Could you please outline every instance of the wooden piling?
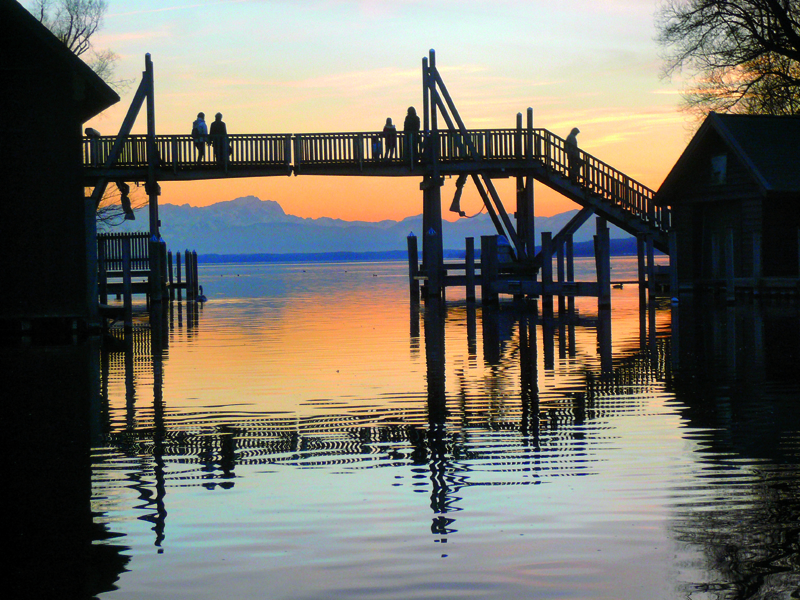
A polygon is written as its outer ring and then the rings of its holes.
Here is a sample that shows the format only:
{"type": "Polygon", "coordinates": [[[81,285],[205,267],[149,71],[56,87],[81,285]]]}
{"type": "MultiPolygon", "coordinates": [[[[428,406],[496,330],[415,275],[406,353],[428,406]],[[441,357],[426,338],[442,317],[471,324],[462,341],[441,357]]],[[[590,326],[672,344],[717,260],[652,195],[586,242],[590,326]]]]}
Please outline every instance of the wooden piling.
{"type": "Polygon", "coordinates": [[[182,269],[181,253],[177,251],[176,256],[176,260],[177,296],[178,301],[182,301],[182,278],[181,267],[182,269]]]}
{"type": "Polygon", "coordinates": [[[192,251],[192,266],[193,272],[192,276],[193,284],[193,298],[196,299],[199,295],[199,280],[198,259],[196,251],[192,251]]]}
{"type": "Polygon", "coordinates": [[[671,298],[679,298],[679,292],[678,263],[679,258],[677,255],[677,232],[673,229],[669,231],[668,238],[669,261],[670,275],[670,294],[671,298]]]}
{"type": "Polygon", "coordinates": [[[466,237],[465,264],[466,286],[466,300],[469,302],[474,302],[476,298],[475,291],[475,262],[474,239],[473,237],[466,237]]]}
{"type": "Polygon", "coordinates": [[[646,242],[647,258],[647,271],[648,293],[648,302],[652,303],[655,298],[656,291],[655,270],[656,272],[654,257],[654,242],[652,234],[647,234],[645,238],[646,242]]]}
{"type": "Polygon", "coordinates": [[[167,253],[167,272],[169,297],[170,301],[175,299],[175,291],[173,279],[173,255],[170,249],[167,253]]]}
{"type": "Polygon", "coordinates": [[[646,293],[647,289],[647,276],[646,265],[645,240],[642,234],[636,236],[637,250],[637,265],[639,296],[639,302],[640,310],[642,310],[646,307],[647,297],[646,293]]]}
{"type": "Polygon", "coordinates": [[[408,266],[409,268],[409,284],[410,294],[412,301],[418,301],[419,299],[420,289],[418,275],[419,277],[419,264],[417,238],[414,234],[407,236],[408,266]]]}
{"type": "Polygon", "coordinates": [[[123,295],[124,323],[126,339],[130,338],[130,331],[132,328],[132,292],[131,269],[131,251],[130,238],[126,237],[122,239],[122,257],[123,279],[123,295]]]}
{"type": "Polygon", "coordinates": [[[610,260],[610,236],[608,226],[606,220],[601,217],[597,217],[596,222],[597,233],[595,237],[595,258],[597,275],[598,293],[598,308],[610,308],[611,304],[610,260]]]}
{"type": "Polygon", "coordinates": [[[98,279],[98,284],[100,300],[101,304],[106,305],[108,304],[107,281],[106,246],[105,241],[102,239],[98,245],[98,264],[99,268],[98,279]]]}
{"type": "Polygon", "coordinates": [[[725,257],[726,300],[729,304],[735,302],[734,245],[734,233],[733,228],[726,229],[725,245],[725,249],[724,253],[725,257]]]}
{"type": "Polygon", "coordinates": [[[481,236],[481,284],[482,304],[494,304],[498,302],[498,295],[494,289],[494,284],[497,279],[498,271],[497,238],[496,234],[491,236],[481,236]]]}
{"type": "Polygon", "coordinates": [[[185,265],[184,267],[186,280],[185,284],[187,301],[191,301],[194,300],[193,292],[194,288],[194,282],[192,281],[193,271],[191,264],[192,260],[192,256],[189,250],[187,248],[184,253],[185,259],[185,265]]]}

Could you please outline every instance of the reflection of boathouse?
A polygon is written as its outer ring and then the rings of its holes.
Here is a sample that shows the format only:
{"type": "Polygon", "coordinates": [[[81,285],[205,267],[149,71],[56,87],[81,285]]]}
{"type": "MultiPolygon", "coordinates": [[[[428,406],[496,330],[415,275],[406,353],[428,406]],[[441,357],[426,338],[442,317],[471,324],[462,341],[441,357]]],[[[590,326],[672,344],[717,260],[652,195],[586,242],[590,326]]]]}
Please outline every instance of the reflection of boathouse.
{"type": "Polygon", "coordinates": [[[677,238],[677,278],[681,288],[726,287],[730,298],[735,290],[788,289],[796,290],[799,281],[800,177],[800,118],[744,115],[723,115],[711,113],[698,131],[657,193],[656,202],[672,207],[673,225],[677,238]]]}

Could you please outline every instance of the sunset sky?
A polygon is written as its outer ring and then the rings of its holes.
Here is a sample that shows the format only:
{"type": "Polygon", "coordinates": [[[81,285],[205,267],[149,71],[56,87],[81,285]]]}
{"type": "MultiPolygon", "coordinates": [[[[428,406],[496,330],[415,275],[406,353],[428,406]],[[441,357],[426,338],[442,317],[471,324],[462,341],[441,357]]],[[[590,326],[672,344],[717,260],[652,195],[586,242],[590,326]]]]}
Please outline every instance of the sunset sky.
{"type": "MultiPolygon", "coordinates": [[[[116,134],[141,76],[146,52],[154,60],[157,134],[189,134],[195,114],[222,112],[230,133],[300,133],[378,131],[389,116],[400,126],[408,106],[422,107],[421,61],[435,48],[438,68],[468,128],[513,128],[517,113],[533,108],[535,125],[565,137],[574,125],[582,130],[577,140],[583,149],[656,190],[684,148],[696,122],[679,109],[681,81],[662,79],[655,24],[656,0],[438,0],[110,0],[104,26],[94,39],[97,48],[110,48],[120,55],[118,75],[135,81],[119,103],[87,124],[105,135],[116,134]]],[[[422,199],[418,178],[350,178],[295,176],[162,184],[161,203],[204,205],[248,195],[279,202],[287,213],[303,216],[373,221],[402,218],[421,213],[422,199]]],[[[543,186],[536,186],[536,215],[549,216],[576,206],[543,186]]],[[[480,210],[479,196],[468,189],[461,205],[470,214],[480,210]]],[[[513,189],[508,181],[497,184],[507,208],[514,205],[513,189]]],[[[448,179],[443,190],[443,204],[448,207],[455,185],[448,179]]],[[[143,133],[146,121],[142,112],[133,131],[143,133]]]]}

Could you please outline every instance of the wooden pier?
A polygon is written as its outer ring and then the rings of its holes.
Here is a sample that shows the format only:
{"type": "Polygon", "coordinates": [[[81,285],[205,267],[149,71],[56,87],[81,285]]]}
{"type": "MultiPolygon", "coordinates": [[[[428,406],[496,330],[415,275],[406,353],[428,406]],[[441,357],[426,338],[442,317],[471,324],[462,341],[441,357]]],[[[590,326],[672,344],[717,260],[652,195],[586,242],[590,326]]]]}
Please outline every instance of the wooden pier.
{"type": "Polygon", "coordinates": [[[654,191],[580,149],[577,158],[580,168],[570,170],[570,156],[564,139],[544,129],[533,127],[533,110],[528,108],[526,123],[518,113],[514,129],[467,129],[436,67],[434,51],[422,61],[423,103],[420,134],[414,135],[398,132],[396,155],[386,158],[372,146],[373,138],[382,138],[382,132],[229,135],[223,142],[225,160],[217,163],[211,153],[199,160],[190,135],[155,135],[153,68],[148,54],[142,81],[118,136],[87,136],[84,140],[84,181],[98,201],[110,181],[144,181],[149,198],[151,237],[160,240],[158,213],[159,181],[181,181],[241,177],[303,176],[420,177],[423,205],[423,232],[420,262],[409,242],[410,284],[413,292],[420,284],[425,297],[442,295],[445,288],[452,285],[481,286],[483,302],[491,302],[500,294],[536,296],[597,296],[601,307],[609,304],[608,223],[616,225],[639,239],[641,279],[651,288],[654,277],[653,248],[669,253],[670,210],[653,202],[654,191]],[[513,264],[495,264],[493,241],[481,239],[481,261],[470,258],[474,265],[462,277],[448,273],[455,268],[443,262],[441,190],[445,177],[456,177],[457,190],[450,209],[458,211],[461,192],[468,180],[476,186],[496,231],[511,244],[513,264]],[[536,252],[534,224],[534,180],[544,184],[578,204],[582,209],[562,231],[542,236],[541,250],[536,252]],[[597,216],[597,282],[586,284],[572,281],[572,234],[592,216],[597,216]],[[512,220],[492,181],[511,177],[518,180],[512,220]],[[131,129],[141,106],[147,105],[148,134],[132,136],[131,129]],[[554,279],[551,265],[555,257],[558,265],[554,279]]]}

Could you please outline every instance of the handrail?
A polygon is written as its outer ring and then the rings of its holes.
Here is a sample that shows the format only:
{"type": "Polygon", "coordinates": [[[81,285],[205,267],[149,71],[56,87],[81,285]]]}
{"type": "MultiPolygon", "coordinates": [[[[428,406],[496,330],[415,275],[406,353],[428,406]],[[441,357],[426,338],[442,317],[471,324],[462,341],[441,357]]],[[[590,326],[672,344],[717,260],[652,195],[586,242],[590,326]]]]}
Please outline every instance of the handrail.
{"type": "MultiPolygon", "coordinates": [[[[300,174],[305,166],[357,166],[360,172],[369,164],[398,165],[426,164],[428,155],[435,154],[440,164],[445,165],[468,162],[491,164],[500,161],[512,161],[521,168],[543,168],[548,177],[562,178],[558,185],[566,185],[570,180],[569,157],[564,139],[544,129],[483,129],[462,131],[455,130],[421,133],[417,140],[417,148],[411,148],[411,135],[398,131],[396,151],[387,158],[385,150],[385,140],[382,132],[282,134],[233,134],[226,136],[230,152],[225,164],[226,170],[281,166],[300,174]]],[[[589,192],[610,207],[616,207],[661,232],[669,231],[671,216],[669,209],[655,205],[652,190],[591,155],[579,150],[578,155],[582,165],[580,176],[572,183],[589,192]]],[[[156,136],[159,167],[182,171],[215,166],[215,150],[209,146],[205,148],[205,156],[199,159],[194,142],[189,135],[156,136]]],[[[146,135],[131,135],[126,139],[115,167],[140,168],[148,166],[146,135]]],[[[101,168],[115,143],[115,137],[84,137],[84,167],[101,168]]]]}

